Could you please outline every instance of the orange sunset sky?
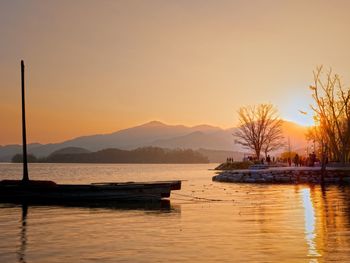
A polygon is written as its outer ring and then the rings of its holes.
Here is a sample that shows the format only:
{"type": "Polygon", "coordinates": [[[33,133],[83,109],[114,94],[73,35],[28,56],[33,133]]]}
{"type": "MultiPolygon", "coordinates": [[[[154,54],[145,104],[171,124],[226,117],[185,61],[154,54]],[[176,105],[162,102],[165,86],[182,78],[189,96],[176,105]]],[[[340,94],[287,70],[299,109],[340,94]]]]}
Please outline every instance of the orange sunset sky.
{"type": "Polygon", "coordinates": [[[311,101],[308,87],[312,82],[312,71],[318,64],[331,67],[342,76],[346,87],[350,80],[350,1],[277,0],[185,1],[112,1],[102,0],[88,1],[19,1],[0,1],[0,144],[20,143],[20,59],[24,59],[26,66],[28,141],[33,142],[56,142],[82,135],[111,132],[152,120],[158,120],[171,124],[195,125],[204,123],[228,128],[237,124],[236,110],[243,105],[270,102],[278,107],[281,117],[306,125],[311,124],[311,116],[302,116],[297,110],[307,110],[311,101]]]}

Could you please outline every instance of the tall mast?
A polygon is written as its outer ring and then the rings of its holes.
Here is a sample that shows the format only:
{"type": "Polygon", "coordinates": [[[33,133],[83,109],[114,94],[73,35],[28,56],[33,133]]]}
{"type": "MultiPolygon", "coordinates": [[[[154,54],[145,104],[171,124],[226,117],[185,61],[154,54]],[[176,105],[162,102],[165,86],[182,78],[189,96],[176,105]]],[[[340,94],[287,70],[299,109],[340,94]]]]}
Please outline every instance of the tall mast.
{"type": "Polygon", "coordinates": [[[23,175],[22,182],[28,182],[29,180],[28,172],[27,153],[26,131],[25,109],[25,91],[24,72],[24,62],[25,61],[21,60],[21,85],[22,105],[22,134],[23,154],[23,175]]]}

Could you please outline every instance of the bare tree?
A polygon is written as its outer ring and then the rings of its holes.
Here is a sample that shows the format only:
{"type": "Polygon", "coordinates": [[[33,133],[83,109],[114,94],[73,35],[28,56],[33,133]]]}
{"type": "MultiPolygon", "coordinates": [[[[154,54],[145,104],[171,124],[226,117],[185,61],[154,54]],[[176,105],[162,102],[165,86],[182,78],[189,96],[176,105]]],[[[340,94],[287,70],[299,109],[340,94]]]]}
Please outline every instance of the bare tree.
{"type": "Polygon", "coordinates": [[[282,120],[279,118],[277,110],[272,104],[259,104],[261,105],[242,107],[238,110],[239,120],[239,126],[237,130],[233,135],[237,138],[235,142],[242,145],[246,148],[254,151],[257,158],[260,159],[261,151],[264,151],[265,155],[272,151],[276,150],[283,146],[282,120]]]}
{"type": "Polygon", "coordinates": [[[315,104],[310,106],[314,112],[314,117],[316,125],[312,133],[310,131],[309,136],[318,143],[319,148],[325,148],[329,149],[329,156],[334,160],[342,162],[347,162],[349,158],[350,138],[350,89],[344,88],[339,76],[330,70],[324,75],[322,66],[314,70],[314,85],[310,86],[315,104]]]}

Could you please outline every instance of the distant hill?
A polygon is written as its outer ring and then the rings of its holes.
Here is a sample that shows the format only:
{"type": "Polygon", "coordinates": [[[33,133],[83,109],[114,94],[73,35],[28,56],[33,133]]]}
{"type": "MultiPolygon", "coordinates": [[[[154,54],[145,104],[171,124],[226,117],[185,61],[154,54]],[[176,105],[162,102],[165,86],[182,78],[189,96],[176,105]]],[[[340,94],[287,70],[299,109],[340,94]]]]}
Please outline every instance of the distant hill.
{"type": "MultiPolygon", "coordinates": [[[[20,145],[7,145],[3,146],[0,146],[0,162],[10,162],[12,157],[17,154],[23,153],[22,152],[22,146],[20,145]]],[[[28,145],[28,152],[30,153],[35,149],[41,147],[42,145],[37,143],[33,143],[28,145]]]]}
{"type": "Polygon", "coordinates": [[[52,156],[52,155],[69,154],[77,154],[88,153],[92,152],[88,150],[83,148],[77,147],[65,147],[67,148],[63,148],[53,152],[53,153],[49,154],[52,156]]]}
{"type": "Polygon", "coordinates": [[[95,152],[73,153],[65,153],[53,154],[47,157],[39,159],[38,162],[59,163],[208,163],[209,159],[198,152],[191,150],[183,150],[179,149],[173,150],[169,150],[156,147],[145,147],[132,150],[106,149],[95,152]]]}
{"type": "MultiPolygon", "coordinates": [[[[32,144],[28,145],[28,152],[33,154],[39,158],[48,156],[58,150],[65,148],[81,148],[93,152],[108,148],[117,148],[123,150],[130,150],[142,147],[152,146],[157,147],[173,149],[194,149],[192,150],[204,149],[234,152],[248,152],[239,145],[234,143],[233,134],[236,128],[224,129],[208,125],[200,125],[189,127],[182,125],[168,125],[155,120],[141,125],[118,131],[108,134],[101,134],[79,137],[59,143],[45,144],[32,144]]],[[[283,126],[286,139],[290,138],[292,149],[303,148],[307,145],[304,136],[307,128],[285,120],[283,126]]],[[[14,155],[22,152],[21,145],[8,145],[6,146],[0,146],[0,161],[5,161],[9,162],[14,155]]]]}

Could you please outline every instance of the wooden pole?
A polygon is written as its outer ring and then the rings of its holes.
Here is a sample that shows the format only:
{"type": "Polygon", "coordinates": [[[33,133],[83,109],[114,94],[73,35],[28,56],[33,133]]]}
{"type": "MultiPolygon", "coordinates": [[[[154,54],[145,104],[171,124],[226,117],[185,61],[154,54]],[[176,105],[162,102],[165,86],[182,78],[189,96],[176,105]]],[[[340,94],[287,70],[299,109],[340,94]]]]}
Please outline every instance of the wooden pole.
{"type": "Polygon", "coordinates": [[[24,72],[24,62],[25,61],[21,60],[21,85],[22,105],[22,133],[23,153],[23,175],[22,182],[28,182],[29,180],[28,172],[27,153],[26,131],[25,109],[25,91],[24,72]]]}
{"type": "Polygon", "coordinates": [[[328,160],[328,150],[326,142],[324,145],[322,138],[321,147],[321,151],[322,149],[321,156],[321,181],[322,185],[324,183],[324,179],[326,172],[326,168],[328,160]]]}

